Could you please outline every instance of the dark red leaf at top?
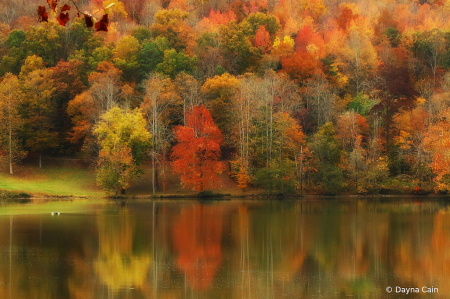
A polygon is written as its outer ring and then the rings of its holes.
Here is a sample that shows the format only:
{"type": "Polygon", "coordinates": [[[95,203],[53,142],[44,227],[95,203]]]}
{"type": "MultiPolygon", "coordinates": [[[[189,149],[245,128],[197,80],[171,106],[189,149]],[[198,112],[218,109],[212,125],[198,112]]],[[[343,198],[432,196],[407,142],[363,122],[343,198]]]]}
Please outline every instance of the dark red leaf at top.
{"type": "Polygon", "coordinates": [[[70,17],[69,19],[69,15],[68,13],[64,13],[62,12],[58,15],[57,20],[58,21],[60,25],[65,26],[68,21],[69,23],[70,17]]]}
{"type": "Polygon", "coordinates": [[[93,27],[94,23],[93,22],[92,16],[88,15],[84,15],[85,19],[86,27],[89,28],[93,27]]]}
{"type": "Polygon", "coordinates": [[[109,21],[108,16],[106,13],[105,15],[103,15],[102,19],[95,23],[95,27],[97,31],[108,31],[108,25],[109,21]]]}
{"type": "Polygon", "coordinates": [[[61,12],[63,12],[71,9],[71,6],[66,4],[64,4],[61,8],[61,12]]]}
{"type": "Polygon", "coordinates": [[[45,6],[38,6],[38,21],[41,22],[48,22],[48,12],[47,14],[45,6]]]}

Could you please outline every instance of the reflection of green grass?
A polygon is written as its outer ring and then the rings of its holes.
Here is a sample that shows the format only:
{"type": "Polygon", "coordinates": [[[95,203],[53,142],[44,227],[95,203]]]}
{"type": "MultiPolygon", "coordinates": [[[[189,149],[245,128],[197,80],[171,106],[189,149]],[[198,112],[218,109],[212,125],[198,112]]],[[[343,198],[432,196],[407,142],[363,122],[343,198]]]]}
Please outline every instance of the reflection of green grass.
{"type": "Polygon", "coordinates": [[[78,200],[70,201],[66,200],[24,204],[16,204],[0,205],[0,216],[9,215],[25,215],[46,214],[50,217],[65,217],[65,214],[86,213],[97,213],[102,212],[105,208],[105,204],[110,204],[114,205],[114,203],[99,199],[76,199],[78,200]],[[52,216],[50,212],[59,212],[62,214],[52,216]]]}
{"type": "Polygon", "coordinates": [[[17,191],[34,194],[62,195],[89,196],[96,196],[103,195],[100,189],[95,186],[95,174],[87,168],[79,167],[65,167],[48,165],[41,169],[35,166],[23,165],[18,165],[15,169],[15,174],[11,175],[5,171],[0,172],[0,189],[11,191],[17,191]]]}

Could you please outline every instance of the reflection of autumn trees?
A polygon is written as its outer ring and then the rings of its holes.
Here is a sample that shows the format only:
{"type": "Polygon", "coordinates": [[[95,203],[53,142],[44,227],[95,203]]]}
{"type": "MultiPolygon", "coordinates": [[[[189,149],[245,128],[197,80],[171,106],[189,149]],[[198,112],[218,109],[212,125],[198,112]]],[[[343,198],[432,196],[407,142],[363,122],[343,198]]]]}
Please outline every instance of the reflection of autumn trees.
{"type": "Polygon", "coordinates": [[[177,265],[180,270],[184,272],[187,280],[192,288],[205,290],[211,287],[212,281],[223,258],[221,249],[222,231],[222,218],[221,211],[214,207],[200,205],[196,205],[191,208],[187,208],[182,210],[174,222],[173,237],[174,247],[177,254],[177,265]]]}
{"type": "Polygon", "coordinates": [[[433,215],[427,215],[424,222],[423,218],[419,221],[412,219],[403,225],[408,226],[408,231],[400,237],[400,244],[396,247],[395,258],[395,274],[403,281],[411,283],[411,286],[420,288],[433,285],[439,287],[439,293],[444,294],[450,292],[450,286],[447,282],[450,275],[450,214],[443,210],[433,215]]]}
{"type": "Polygon", "coordinates": [[[68,287],[71,298],[76,299],[95,299],[97,295],[95,292],[96,286],[95,280],[89,279],[86,278],[91,277],[93,270],[92,263],[89,262],[94,255],[94,250],[89,246],[88,242],[84,242],[83,251],[82,253],[76,252],[71,252],[69,255],[72,262],[72,274],[68,280],[68,287]]]}
{"type": "Polygon", "coordinates": [[[79,243],[74,240],[86,239],[86,243],[91,244],[89,237],[82,234],[92,223],[88,221],[80,222],[75,217],[62,222],[56,217],[50,217],[31,215],[17,216],[0,217],[0,298],[81,298],[85,299],[96,298],[92,292],[94,284],[86,281],[91,277],[91,272],[86,272],[88,276],[80,276],[74,281],[85,286],[84,296],[80,297],[73,294],[70,286],[66,283],[72,269],[72,253],[77,254],[80,250],[79,243]]]}
{"type": "Polygon", "coordinates": [[[95,268],[102,282],[110,289],[114,291],[127,288],[131,288],[139,289],[145,286],[148,269],[151,261],[150,253],[146,252],[138,255],[134,253],[132,249],[133,243],[134,221],[132,216],[130,216],[127,209],[122,209],[116,217],[107,214],[98,216],[99,248],[98,256],[94,263],[95,268]]]}
{"type": "MultiPolygon", "coordinates": [[[[245,225],[241,243],[249,248],[249,252],[243,252],[242,256],[248,258],[249,267],[237,270],[250,277],[242,277],[248,282],[247,291],[237,298],[258,298],[262,293],[264,298],[280,298],[288,294],[301,297],[307,287],[304,281],[299,281],[306,258],[314,240],[315,224],[314,218],[307,214],[303,214],[301,202],[280,205],[268,204],[263,209],[251,210],[248,227],[249,237],[245,233],[245,225]]],[[[244,214],[240,213],[239,217],[243,218],[244,214]]]]}
{"type": "Polygon", "coordinates": [[[251,212],[246,205],[240,205],[236,214],[231,217],[233,217],[231,229],[231,235],[233,236],[233,240],[235,244],[232,251],[232,257],[231,259],[232,263],[231,267],[234,271],[238,287],[233,288],[232,298],[252,298],[252,285],[255,285],[256,281],[255,276],[252,270],[254,265],[251,265],[251,256],[252,252],[249,245],[254,239],[250,240],[250,221],[252,213],[251,212]]]}
{"type": "Polygon", "coordinates": [[[389,233],[389,219],[386,214],[372,213],[369,206],[363,200],[348,205],[331,206],[321,214],[317,233],[313,239],[314,247],[310,252],[317,263],[318,271],[323,273],[324,281],[318,281],[318,287],[331,277],[335,289],[341,293],[350,296],[361,296],[368,298],[376,294],[375,282],[366,279],[370,276],[385,277],[387,268],[382,264],[388,260],[387,244],[389,233]]]}
{"type": "Polygon", "coordinates": [[[221,283],[230,282],[226,291],[234,298],[282,298],[287,294],[301,298],[310,298],[319,291],[327,298],[341,298],[335,294],[360,298],[379,298],[379,287],[400,280],[419,284],[432,285],[438,278],[447,276],[445,247],[450,241],[446,234],[450,229],[450,221],[440,214],[435,216],[433,232],[430,218],[418,216],[422,223],[412,224],[414,215],[422,210],[410,204],[395,206],[374,205],[364,200],[353,203],[341,204],[307,203],[303,202],[276,204],[265,204],[259,207],[240,204],[224,210],[218,218],[218,208],[197,206],[183,210],[174,223],[174,247],[177,254],[177,266],[185,273],[188,284],[196,291],[199,298],[207,298],[202,291],[207,289],[210,294],[223,294],[211,284],[214,277],[221,283]],[[394,221],[389,214],[397,209],[410,211],[414,208],[412,216],[397,215],[394,221]],[[231,241],[226,238],[228,227],[229,216],[231,241]],[[222,271],[217,271],[219,264],[223,261],[222,271]],[[420,277],[417,281],[412,277],[420,277]]]}
{"type": "Polygon", "coordinates": [[[354,278],[368,273],[370,269],[370,261],[384,257],[386,245],[387,232],[388,226],[385,216],[380,219],[380,215],[368,215],[364,213],[362,214],[357,214],[342,218],[340,226],[340,242],[345,245],[341,246],[340,251],[336,259],[336,267],[344,278],[354,278]],[[367,226],[363,224],[368,221],[373,225],[367,226]]]}
{"type": "MultiPolygon", "coordinates": [[[[0,298],[28,298],[33,299],[44,298],[49,298],[61,292],[57,285],[57,280],[52,278],[55,273],[54,263],[60,261],[61,255],[55,250],[48,250],[43,252],[37,248],[32,246],[26,247],[20,245],[14,240],[16,231],[12,230],[12,243],[5,246],[0,249],[3,253],[0,258],[0,290],[0,298]]],[[[9,238],[8,231],[10,227],[7,223],[1,238],[6,237],[6,242],[9,238]]]]}
{"type": "Polygon", "coordinates": [[[450,292],[450,287],[445,283],[450,275],[450,214],[445,203],[388,203],[359,200],[348,202],[328,202],[316,200],[273,202],[251,201],[227,201],[204,204],[189,202],[145,202],[130,203],[124,208],[111,208],[90,217],[64,215],[53,217],[0,217],[0,298],[151,298],[222,299],[316,298],[319,293],[325,298],[378,298],[387,285],[403,285],[413,287],[436,286],[441,294],[450,292]]]}

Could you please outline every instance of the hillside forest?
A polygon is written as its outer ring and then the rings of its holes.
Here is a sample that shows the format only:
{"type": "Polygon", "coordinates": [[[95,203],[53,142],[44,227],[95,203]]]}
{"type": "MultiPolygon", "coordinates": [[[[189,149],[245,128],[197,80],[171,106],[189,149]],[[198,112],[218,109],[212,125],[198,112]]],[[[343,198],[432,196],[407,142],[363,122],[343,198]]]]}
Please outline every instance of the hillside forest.
{"type": "Polygon", "coordinates": [[[0,141],[1,157],[10,173],[14,176],[14,165],[26,157],[35,156],[43,168],[41,156],[78,157],[92,162],[98,185],[108,192],[117,192],[128,188],[132,179],[144,172],[152,172],[149,193],[162,191],[162,176],[169,168],[178,173],[185,190],[213,189],[220,173],[229,175],[243,191],[255,186],[271,192],[321,194],[367,194],[403,190],[419,194],[432,191],[446,193],[450,186],[450,0],[351,1],[331,0],[263,0],[259,1],[223,0],[1,0],[0,29],[0,141]]]}

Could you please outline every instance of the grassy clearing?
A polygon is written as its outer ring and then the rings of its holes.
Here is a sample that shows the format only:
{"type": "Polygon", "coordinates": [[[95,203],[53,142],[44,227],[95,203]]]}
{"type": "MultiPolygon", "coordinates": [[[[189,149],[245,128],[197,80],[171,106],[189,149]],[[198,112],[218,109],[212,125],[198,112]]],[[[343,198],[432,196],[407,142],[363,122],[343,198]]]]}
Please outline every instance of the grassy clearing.
{"type": "MultiPolygon", "coordinates": [[[[107,195],[100,188],[96,186],[96,180],[94,171],[76,159],[56,159],[48,158],[43,161],[43,168],[39,168],[36,160],[29,160],[15,166],[14,171],[14,175],[10,175],[7,167],[0,168],[0,190],[29,193],[27,194],[38,195],[80,196],[98,197],[107,195]]],[[[164,176],[160,169],[158,195],[189,196],[195,197],[198,193],[198,191],[183,189],[180,184],[180,177],[172,171],[170,167],[167,167],[164,176]]],[[[131,181],[130,187],[126,192],[126,196],[139,196],[152,194],[152,187],[151,183],[152,177],[151,165],[147,163],[141,166],[143,173],[141,177],[131,181]]],[[[245,192],[239,189],[232,178],[225,172],[219,176],[221,188],[210,188],[216,194],[227,194],[245,196],[261,192],[261,190],[254,188],[250,188],[245,192]]]]}
{"type": "Polygon", "coordinates": [[[20,164],[15,166],[14,175],[10,175],[5,168],[0,173],[0,189],[11,191],[23,192],[31,194],[78,196],[101,196],[105,194],[95,185],[95,174],[86,167],[74,165],[70,166],[62,166],[57,163],[44,163],[44,167],[40,168],[36,165],[29,163],[20,164]]]}

